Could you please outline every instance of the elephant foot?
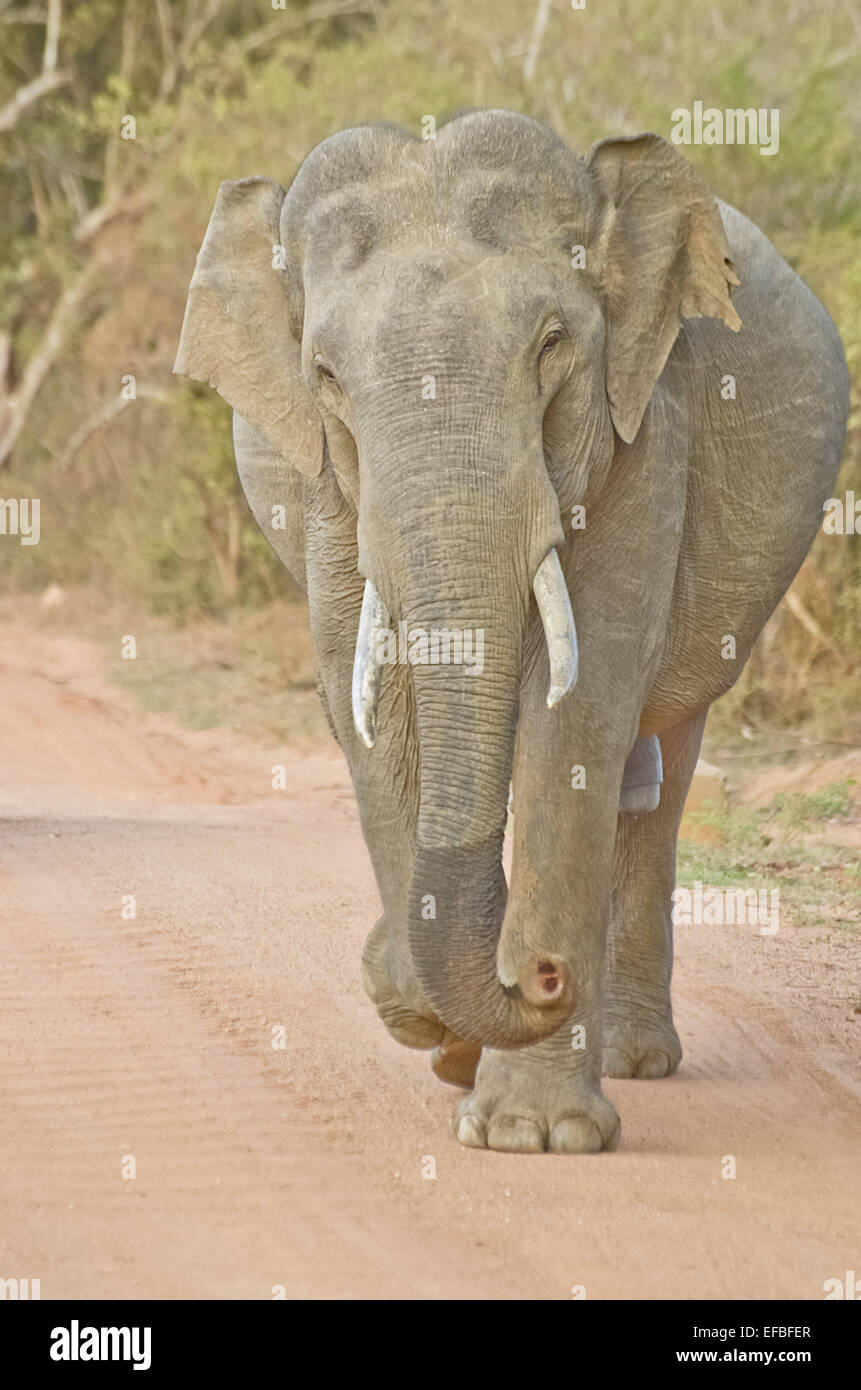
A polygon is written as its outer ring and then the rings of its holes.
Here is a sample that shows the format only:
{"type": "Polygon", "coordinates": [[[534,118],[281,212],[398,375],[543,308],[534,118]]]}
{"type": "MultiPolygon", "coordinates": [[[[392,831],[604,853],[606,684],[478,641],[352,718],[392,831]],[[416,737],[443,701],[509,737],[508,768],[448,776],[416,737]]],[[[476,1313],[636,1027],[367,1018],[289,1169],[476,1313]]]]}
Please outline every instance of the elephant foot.
{"type": "Polygon", "coordinates": [[[361,962],[362,984],[367,995],[376,1007],[379,1016],[393,1038],[404,1046],[414,1049],[429,1050],[445,1044],[447,1036],[453,1038],[446,1026],[434,1013],[429,1003],[424,999],[417,981],[412,980],[408,966],[400,961],[391,941],[385,920],[381,917],[367,939],[361,962]]]}
{"type": "Polygon", "coordinates": [[[437,1078],[448,1084],[471,1090],[474,1084],[476,1073],[482,1050],[479,1044],[464,1041],[448,1031],[445,1040],[433,1050],[431,1061],[431,1067],[437,1078]]]}
{"type": "Polygon", "coordinates": [[[484,1052],[478,1069],[474,1091],[459,1104],[455,1120],[457,1138],[464,1146],[510,1152],[594,1153],[617,1147],[621,1128],[617,1112],[599,1090],[583,1091],[569,1074],[562,1074],[551,1063],[538,1067],[523,1063],[521,1054],[491,1052],[484,1052]]]}
{"type": "Polygon", "coordinates": [[[439,1019],[416,1012],[396,997],[390,997],[377,1002],[377,1012],[391,1036],[404,1047],[420,1050],[438,1049],[448,1030],[439,1019]]]}
{"type": "Polygon", "coordinates": [[[683,1054],[681,1044],[672,1022],[657,1027],[604,1026],[604,1038],[602,1074],[612,1078],[658,1079],[672,1075],[678,1068],[683,1054]]]}

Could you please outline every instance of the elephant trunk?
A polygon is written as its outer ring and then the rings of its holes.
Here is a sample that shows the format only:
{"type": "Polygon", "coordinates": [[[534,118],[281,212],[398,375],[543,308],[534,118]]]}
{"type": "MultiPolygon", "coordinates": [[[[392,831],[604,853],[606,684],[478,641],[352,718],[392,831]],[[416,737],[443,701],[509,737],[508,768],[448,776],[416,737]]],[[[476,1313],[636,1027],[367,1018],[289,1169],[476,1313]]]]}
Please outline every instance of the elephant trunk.
{"type": "MultiPolygon", "coordinates": [[[[579,657],[576,627],[558,555],[554,548],[545,558],[538,570],[533,584],[548,650],[550,678],[546,701],[547,708],[553,708],[576,683],[579,670],[579,657]]],[[[378,660],[378,646],[381,635],[388,630],[389,615],[373,583],[366,580],[357,639],[352,684],[352,706],[355,729],[366,747],[373,748],[376,737],[376,712],[381,680],[381,667],[378,660]]]]}
{"type": "Polygon", "coordinates": [[[445,468],[438,462],[427,491],[413,472],[410,487],[387,497],[380,487],[383,469],[369,470],[375,491],[364,490],[360,510],[360,567],[380,582],[367,584],[354,668],[353,697],[356,728],[366,745],[373,745],[380,637],[384,630],[393,641],[389,613],[399,616],[399,651],[406,639],[412,673],[420,763],[420,796],[415,859],[409,906],[409,942],[417,977],[440,1019],[460,1038],[496,1048],[522,1047],[556,1031],[573,1010],[573,986],[568,962],[542,948],[539,932],[523,946],[510,978],[500,979],[497,955],[507,902],[502,850],[518,716],[523,644],[534,589],[547,640],[552,674],[547,704],[553,706],[576,680],[576,634],[555,545],[561,536],[558,505],[539,452],[514,472],[523,494],[516,493],[509,475],[496,497],[476,496],[475,485],[444,489],[445,468]],[[410,517],[404,516],[404,495],[411,497],[410,517]],[[441,492],[446,498],[446,513],[439,515],[441,492]],[[383,541],[380,517],[388,519],[383,541]]]}
{"type": "Polygon", "coordinates": [[[453,1033],[464,1039],[499,1048],[522,1046],[555,1031],[572,1010],[571,975],[564,960],[534,947],[519,964],[514,979],[499,979],[497,958],[508,893],[501,859],[518,712],[519,652],[511,648],[492,674],[441,680],[430,668],[415,668],[413,674],[421,765],[421,787],[418,838],[409,905],[409,942],[416,973],[435,1010],[453,1033]]]}

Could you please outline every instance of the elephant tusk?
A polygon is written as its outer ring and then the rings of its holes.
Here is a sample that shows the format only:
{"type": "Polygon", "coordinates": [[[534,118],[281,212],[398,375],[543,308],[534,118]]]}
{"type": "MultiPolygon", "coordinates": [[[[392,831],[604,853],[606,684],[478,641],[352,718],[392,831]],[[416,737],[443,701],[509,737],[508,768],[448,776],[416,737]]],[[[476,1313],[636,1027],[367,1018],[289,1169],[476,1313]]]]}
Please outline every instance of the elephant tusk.
{"type": "Polygon", "coordinates": [[[373,748],[376,737],[376,710],[382,670],[377,653],[377,636],[380,631],[388,626],[388,613],[372,581],[366,580],[357,638],[352,679],[352,709],[355,728],[360,738],[367,748],[373,748]]]}
{"type": "Polygon", "coordinates": [[[550,683],[546,700],[548,709],[553,708],[576,683],[578,676],[578,649],[576,628],[566,584],[558,554],[555,548],[549,552],[536,572],[533,587],[542,621],[548,650],[550,669],[550,683]]]}

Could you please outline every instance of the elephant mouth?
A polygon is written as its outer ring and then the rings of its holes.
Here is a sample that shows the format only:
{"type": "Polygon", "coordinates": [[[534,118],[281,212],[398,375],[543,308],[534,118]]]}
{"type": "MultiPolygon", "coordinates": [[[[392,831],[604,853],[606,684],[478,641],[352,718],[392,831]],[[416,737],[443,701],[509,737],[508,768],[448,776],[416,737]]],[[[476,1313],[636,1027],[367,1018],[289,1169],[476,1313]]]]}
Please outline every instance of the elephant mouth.
{"type": "MultiPolygon", "coordinates": [[[[568,592],[557,551],[554,547],[548,552],[535,574],[533,587],[547,646],[550,670],[550,679],[546,699],[547,709],[553,709],[576,684],[579,671],[579,657],[576,627],[568,592]]],[[[389,631],[389,616],[385,605],[373,582],[368,578],[365,585],[357,637],[352,679],[352,711],[356,732],[364,745],[371,750],[376,742],[377,707],[384,661],[380,657],[382,636],[389,631]]]]}

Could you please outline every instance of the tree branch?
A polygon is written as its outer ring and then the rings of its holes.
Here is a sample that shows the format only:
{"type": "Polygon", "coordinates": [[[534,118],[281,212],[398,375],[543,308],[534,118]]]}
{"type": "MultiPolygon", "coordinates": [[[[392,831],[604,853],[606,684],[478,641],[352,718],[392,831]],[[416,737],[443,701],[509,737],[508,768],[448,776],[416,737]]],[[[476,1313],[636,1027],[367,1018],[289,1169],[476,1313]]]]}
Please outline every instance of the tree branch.
{"type": "Polygon", "coordinates": [[[551,0],[538,0],[532,34],[527,51],[524,63],[523,75],[526,81],[531,81],[534,75],[543,40],[544,34],[549,18],[551,6],[551,0]]]}
{"type": "Polygon", "coordinates": [[[217,16],[224,0],[208,0],[206,6],[196,13],[193,7],[189,7],[189,17],[186,28],[178,44],[174,49],[171,60],[163,71],[160,94],[164,99],[171,95],[188,62],[194,48],[213,19],[217,16]]]}
{"type": "Polygon", "coordinates": [[[0,24],[16,24],[43,25],[47,23],[48,13],[45,9],[25,8],[11,10],[7,9],[0,13],[0,24]]]}
{"type": "Polygon", "coordinates": [[[792,588],[784,596],[783,601],[790,612],[812,637],[822,644],[842,670],[846,671],[851,669],[851,665],[837,648],[814,617],[803,604],[792,588]]]}
{"type": "Polygon", "coordinates": [[[58,470],[62,472],[67,470],[75,456],[90,437],[113,420],[128,406],[141,399],[151,399],[165,403],[170,399],[169,394],[153,386],[145,385],[136,385],[136,397],[130,399],[117,395],[105,403],[96,411],[86,418],[70,437],[65,448],[57,461],[58,470]]]}
{"type": "Polygon", "coordinates": [[[0,111],[0,133],[5,133],[13,129],[22,113],[30,106],[52,91],[68,83],[71,79],[71,74],[57,71],[43,72],[37,78],[21,87],[0,111]]]}
{"type": "Polygon", "coordinates": [[[149,188],[143,188],[136,193],[127,195],[121,188],[109,200],[90,209],[82,219],[74,232],[75,240],[78,244],[84,244],[92,240],[106,226],[121,217],[131,220],[141,216],[152,202],[153,194],[149,188]]]}
{"type": "Polygon", "coordinates": [[[238,44],[239,51],[244,54],[251,52],[272,40],[286,34],[296,32],[314,21],[333,18],[352,13],[375,13],[373,5],[366,0],[331,0],[323,3],[312,3],[303,13],[275,20],[246,36],[238,44]]]}
{"type": "MultiPolygon", "coordinates": [[[[41,20],[46,26],[45,44],[43,53],[42,70],[39,76],[21,87],[0,111],[0,132],[6,133],[15,127],[22,113],[41,98],[71,80],[71,74],[57,71],[58,46],[62,12],[62,0],[48,0],[48,10],[42,14],[41,20]]],[[[13,11],[3,16],[5,22],[14,22],[33,11],[13,11]]]]}
{"type": "Polygon", "coordinates": [[[173,37],[172,22],[172,13],[166,0],[154,0],[159,27],[159,31],[162,53],[162,72],[159,90],[162,97],[171,90],[176,80],[177,74],[176,45],[173,37]]]}
{"type": "MultiPolygon", "coordinates": [[[[130,0],[126,0],[123,9],[120,61],[117,75],[122,85],[131,83],[133,73],[138,29],[138,7],[130,0]]],[[[115,129],[108,139],[105,151],[103,180],[103,200],[110,202],[117,169],[121,142],[120,119],[123,107],[117,103],[115,107],[115,129]]]]}
{"type": "Polygon", "coordinates": [[[62,13],[62,0],[48,0],[48,8],[46,28],[45,45],[43,57],[43,74],[52,73],[56,70],[57,62],[59,37],[62,13]]]}
{"type": "Polygon", "coordinates": [[[27,363],[17,389],[7,397],[0,425],[0,467],[5,466],[12,450],[25,424],[37,394],[63,348],[67,338],[78,317],[79,311],[97,275],[102,269],[99,257],[94,256],[81,271],[76,280],[61,295],[53,311],[40,344],[27,363]]]}

